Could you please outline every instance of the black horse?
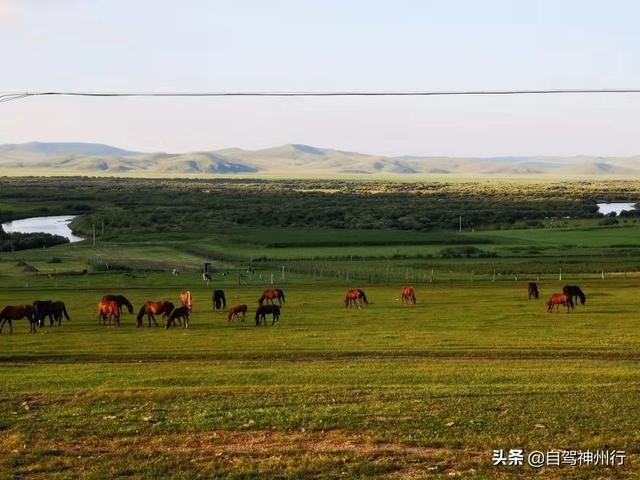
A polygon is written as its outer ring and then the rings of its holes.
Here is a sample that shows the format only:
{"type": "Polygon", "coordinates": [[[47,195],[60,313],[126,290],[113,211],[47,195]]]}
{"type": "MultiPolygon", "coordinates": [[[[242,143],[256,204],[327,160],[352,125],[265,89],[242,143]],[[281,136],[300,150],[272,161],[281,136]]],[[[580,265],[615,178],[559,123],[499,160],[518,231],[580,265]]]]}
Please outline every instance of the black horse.
{"type": "Polygon", "coordinates": [[[260,305],[257,309],[255,317],[256,326],[260,326],[263,321],[266,327],[266,314],[272,314],[273,316],[272,326],[273,325],[280,320],[280,307],[277,305],[266,304],[264,305],[260,305]]]}
{"type": "Polygon", "coordinates": [[[226,301],[225,294],[223,290],[216,289],[213,293],[212,297],[212,301],[213,311],[226,308],[226,301]]]}
{"type": "Polygon", "coordinates": [[[122,295],[106,295],[101,299],[107,301],[112,301],[117,302],[121,310],[123,306],[126,306],[128,311],[130,314],[134,313],[134,308],[127,298],[122,295]]]}
{"type": "Polygon", "coordinates": [[[47,301],[37,301],[33,302],[33,306],[35,314],[35,320],[39,327],[43,327],[44,325],[45,317],[49,316],[49,325],[52,327],[55,321],[60,327],[63,315],[67,320],[71,320],[64,303],[65,302],[57,301],[45,300],[47,301]]]}
{"type": "Polygon", "coordinates": [[[528,285],[528,299],[531,300],[532,298],[537,299],[539,299],[539,292],[537,284],[534,282],[529,282],[528,285]]]}
{"type": "Polygon", "coordinates": [[[572,300],[575,299],[574,304],[577,304],[579,299],[580,304],[583,305],[586,303],[586,296],[583,292],[578,286],[573,286],[567,285],[563,287],[563,293],[569,296],[572,300]]]}

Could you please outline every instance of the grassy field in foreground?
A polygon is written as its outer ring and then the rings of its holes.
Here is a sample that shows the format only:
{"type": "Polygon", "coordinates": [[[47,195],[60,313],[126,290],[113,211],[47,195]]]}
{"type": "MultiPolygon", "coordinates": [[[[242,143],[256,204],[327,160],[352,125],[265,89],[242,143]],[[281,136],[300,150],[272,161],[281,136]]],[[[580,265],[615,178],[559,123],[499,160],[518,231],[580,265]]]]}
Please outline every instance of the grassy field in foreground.
{"type": "MultiPolygon", "coordinates": [[[[0,478],[125,478],[378,478],[511,478],[634,478],[640,456],[640,418],[635,414],[639,398],[640,334],[637,317],[637,280],[612,279],[584,282],[588,303],[570,314],[545,314],[543,301],[527,301],[525,282],[444,283],[418,287],[418,306],[400,305],[397,286],[365,286],[371,303],[365,310],[345,310],[341,303],[346,284],[288,284],[281,325],[257,328],[251,320],[230,325],[222,312],[210,312],[209,291],[193,281],[194,309],[191,329],[136,328],[129,314],[120,328],[97,325],[94,306],[102,294],[116,288],[137,304],[152,297],[176,300],[180,280],[158,275],[140,276],[129,289],[123,274],[105,274],[93,285],[85,285],[86,277],[60,276],[55,283],[34,288],[8,283],[0,292],[0,304],[30,302],[39,297],[65,300],[73,320],[30,336],[25,323],[16,322],[14,335],[0,335],[0,478]],[[614,468],[590,467],[533,470],[527,467],[492,468],[492,448],[520,448],[531,449],[626,449],[627,466],[614,468]]],[[[230,280],[224,286],[230,303],[246,302],[253,310],[260,288],[234,286],[230,280]]],[[[561,289],[559,282],[542,282],[542,297],[561,289]]]]}

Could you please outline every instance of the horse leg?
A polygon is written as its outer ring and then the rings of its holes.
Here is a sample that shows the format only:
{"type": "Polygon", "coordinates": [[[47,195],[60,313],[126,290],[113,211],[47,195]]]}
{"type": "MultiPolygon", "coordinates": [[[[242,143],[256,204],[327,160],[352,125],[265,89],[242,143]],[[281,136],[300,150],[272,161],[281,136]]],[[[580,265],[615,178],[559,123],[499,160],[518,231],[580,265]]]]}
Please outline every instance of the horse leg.
{"type": "MultiPolygon", "coordinates": [[[[153,314],[150,314],[150,316],[154,323],[157,328],[159,326],[153,314]]],[[[150,323],[149,326],[151,326],[150,323]]]]}

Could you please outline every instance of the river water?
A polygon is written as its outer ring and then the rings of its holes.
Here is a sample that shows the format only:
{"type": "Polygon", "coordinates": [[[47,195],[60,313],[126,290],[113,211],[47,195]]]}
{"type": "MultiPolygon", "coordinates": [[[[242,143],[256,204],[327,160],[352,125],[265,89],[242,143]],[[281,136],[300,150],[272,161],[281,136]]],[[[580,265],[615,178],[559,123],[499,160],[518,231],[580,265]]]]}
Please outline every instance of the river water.
{"type": "Polygon", "coordinates": [[[8,233],[12,232],[23,233],[46,233],[58,235],[68,238],[70,242],[78,242],[84,239],[73,234],[68,225],[76,216],[74,215],[66,215],[62,216],[55,216],[33,217],[24,219],[16,220],[2,224],[3,230],[8,233]]]}

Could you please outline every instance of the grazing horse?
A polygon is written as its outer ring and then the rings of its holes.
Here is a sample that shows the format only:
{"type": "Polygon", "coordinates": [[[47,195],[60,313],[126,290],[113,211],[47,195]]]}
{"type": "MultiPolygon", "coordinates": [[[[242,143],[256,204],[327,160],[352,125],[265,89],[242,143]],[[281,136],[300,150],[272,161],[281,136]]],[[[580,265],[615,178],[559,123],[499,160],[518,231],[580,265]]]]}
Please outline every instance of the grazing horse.
{"type": "Polygon", "coordinates": [[[188,291],[183,291],[180,296],[180,298],[182,305],[187,307],[190,312],[192,309],[192,297],[191,292],[187,290],[188,291]]]}
{"type": "Polygon", "coordinates": [[[207,284],[207,287],[212,282],[212,278],[211,274],[205,272],[202,274],[203,282],[204,280],[207,284]]]}
{"type": "Polygon", "coordinates": [[[274,289],[270,288],[266,289],[258,300],[259,305],[264,305],[265,300],[270,301],[273,306],[274,303],[274,299],[278,299],[278,305],[281,306],[285,301],[285,295],[282,289],[274,289]]]}
{"type": "Polygon", "coordinates": [[[175,308],[167,318],[165,325],[166,330],[173,325],[175,328],[175,323],[177,319],[183,328],[188,328],[189,324],[189,320],[190,310],[188,306],[184,305],[181,307],[175,308]]]}
{"type": "Polygon", "coordinates": [[[228,321],[230,322],[235,319],[240,315],[238,314],[242,314],[242,322],[245,319],[248,308],[246,304],[239,304],[241,305],[236,305],[231,307],[228,314],[228,321]]]}
{"type": "Polygon", "coordinates": [[[155,315],[160,314],[164,317],[168,316],[174,309],[174,303],[167,301],[148,301],[143,304],[137,316],[137,328],[143,325],[143,317],[146,313],[148,321],[148,326],[151,327],[151,319],[157,328],[159,326],[154,316],[155,315]]]}
{"type": "Polygon", "coordinates": [[[214,311],[219,309],[226,308],[226,300],[224,291],[222,290],[216,289],[218,290],[214,290],[212,297],[212,306],[214,311]]]}
{"type": "Polygon", "coordinates": [[[36,325],[35,310],[33,305],[19,305],[15,306],[6,306],[0,313],[0,333],[1,333],[5,323],[9,322],[10,333],[13,333],[12,325],[12,321],[21,319],[26,317],[29,321],[30,325],[29,333],[36,333],[36,325]]]}
{"type": "Polygon", "coordinates": [[[273,325],[280,320],[280,307],[277,305],[268,305],[260,305],[257,309],[255,317],[256,326],[260,326],[263,321],[266,327],[266,314],[272,314],[273,316],[272,326],[273,325]]]}
{"type": "Polygon", "coordinates": [[[582,290],[577,286],[573,286],[567,285],[563,287],[563,293],[569,296],[572,300],[572,309],[573,307],[573,300],[575,297],[575,305],[579,301],[582,306],[586,303],[586,297],[582,290]]]}
{"type": "Polygon", "coordinates": [[[534,282],[529,282],[528,285],[528,299],[531,300],[532,298],[537,299],[539,299],[539,292],[537,284],[534,282]]]}
{"type": "Polygon", "coordinates": [[[51,327],[56,321],[60,327],[62,321],[63,315],[67,320],[71,320],[65,306],[64,302],[58,301],[34,301],[33,305],[35,312],[35,319],[40,327],[44,327],[44,320],[47,315],[49,317],[50,325],[51,327]]]}
{"type": "Polygon", "coordinates": [[[117,302],[122,314],[122,306],[126,306],[129,313],[132,314],[134,313],[134,308],[127,298],[122,295],[105,295],[101,300],[108,300],[117,302]]]}
{"type": "Polygon", "coordinates": [[[546,305],[547,307],[547,313],[552,313],[555,305],[557,311],[559,311],[559,306],[562,305],[566,307],[568,313],[573,306],[573,302],[570,296],[563,294],[555,294],[551,296],[546,305]]]}
{"type": "Polygon", "coordinates": [[[121,308],[117,301],[113,300],[108,300],[102,299],[98,304],[98,322],[102,321],[103,325],[106,324],[107,318],[109,321],[110,326],[113,319],[116,326],[120,326],[121,308]]]}
{"type": "Polygon", "coordinates": [[[172,271],[172,275],[177,276],[181,275],[180,274],[180,272],[177,268],[173,268],[172,271]]]}
{"type": "Polygon", "coordinates": [[[364,291],[360,289],[351,289],[348,290],[344,300],[345,304],[345,308],[354,306],[354,303],[360,310],[364,304],[368,304],[368,299],[367,301],[366,295],[364,291]]]}
{"type": "Polygon", "coordinates": [[[406,286],[401,289],[401,303],[407,303],[415,305],[416,303],[416,298],[414,290],[412,286],[406,286]]]}

